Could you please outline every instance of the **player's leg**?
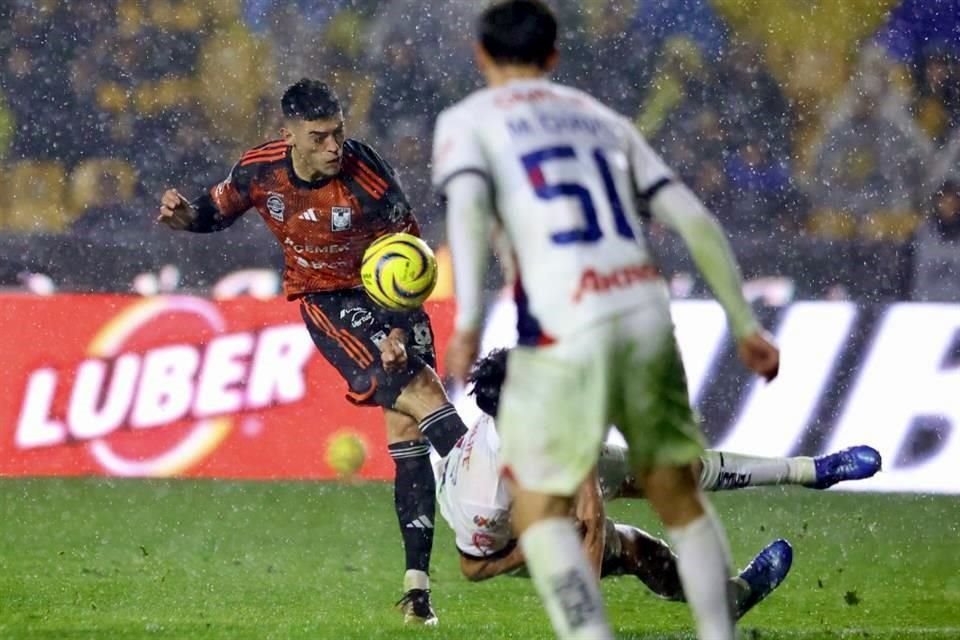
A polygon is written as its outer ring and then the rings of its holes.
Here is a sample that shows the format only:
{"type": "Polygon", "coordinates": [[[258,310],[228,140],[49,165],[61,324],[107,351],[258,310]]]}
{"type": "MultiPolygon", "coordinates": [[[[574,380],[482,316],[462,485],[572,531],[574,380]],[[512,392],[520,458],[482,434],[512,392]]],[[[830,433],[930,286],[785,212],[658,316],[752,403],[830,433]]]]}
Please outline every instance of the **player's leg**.
{"type": "Polygon", "coordinates": [[[391,410],[385,410],[388,450],[395,463],[394,503],[404,547],[406,566],[404,578],[404,597],[398,604],[402,606],[406,622],[416,622],[432,625],[436,624],[437,618],[431,606],[429,595],[429,571],[434,535],[435,507],[435,481],[430,460],[430,445],[422,436],[416,422],[407,415],[391,410]]]}
{"type": "MultiPolygon", "coordinates": [[[[724,451],[706,450],[693,464],[693,470],[699,481],[700,488],[705,491],[716,491],[765,486],[792,485],[821,489],[827,488],[839,482],[857,480],[871,477],[881,469],[881,459],[877,450],[865,445],[860,445],[817,457],[767,457],[746,455],[724,451]]],[[[632,472],[626,447],[608,443],[602,448],[599,464],[601,485],[605,499],[644,497],[643,491],[632,472]]]]}
{"type": "Polygon", "coordinates": [[[446,456],[467,431],[465,424],[450,401],[437,374],[431,366],[424,366],[420,370],[401,391],[394,406],[395,410],[407,415],[417,422],[420,430],[441,457],[446,456]]]}
{"type": "Polygon", "coordinates": [[[403,539],[406,558],[403,607],[406,621],[435,625],[437,619],[430,606],[427,576],[432,546],[435,505],[434,477],[429,459],[429,444],[423,437],[415,420],[392,409],[402,389],[427,364],[415,351],[403,371],[387,373],[379,356],[378,341],[384,339],[392,326],[384,322],[382,312],[370,302],[362,291],[339,291],[306,295],[301,306],[302,316],[315,345],[329,363],[333,365],[348,384],[347,400],[360,406],[379,406],[385,410],[388,448],[396,466],[395,489],[395,507],[403,539]]]}
{"type": "Polygon", "coordinates": [[[638,471],[649,502],[666,527],[678,559],[677,565],[686,596],[696,619],[699,637],[721,640],[733,640],[733,621],[728,601],[727,580],[731,563],[725,535],[722,526],[699,489],[689,465],[656,464],[647,471],[638,471]]]}
{"type": "Polygon", "coordinates": [[[614,522],[608,518],[605,554],[601,577],[633,575],[646,585],[653,593],[667,600],[683,601],[683,591],[676,565],[676,557],[666,543],[635,527],[614,522]]]}
{"type": "Polygon", "coordinates": [[[623,338],[622,348],[617,350],[619,360],[615,369],[617,375],[616,422],[627,440],[634,469],[649,502],[666,527],[677,558],[677,570],[700,637],[712,640],[733,640],[734,624],[728,596],[728,579],[731,562],[724,530],[701,492],[690,465],[703,453],[702,439],[689,403],[684,371],[672,332],[669,308],[665,301],[641,309],[619,320],[623,338]]]}
{"type": "Polygon", "coordinates": [[[391,313],[386,318],[392,328],[401,327],[407,334],[409,366],[413,375],[404,380],[392,408],[413,418],[419,425],[420,430],[441,457],[446,456],[468,429],[452,404],[435,369],[436,365],[432,327],[428,316],[421,310],[400,314],[391,313]]]}
{"type": "Polygon", "coordinates": [[[869,478],[881,469],[880,453],[865,444],[835,452],[817,457],[760,457],[722,451],[706,451],[696,464],[695,471],[698,475],[702,489],[712,491],[776,485],[797,485],[820,489],[825,489],[839,482],[869,478]]]}
{"type": "MultiPolygon", "coordinates": [[[[653,593],[667,600],[684,602],[685,598],[677,569],[676,557],[666,543],[637,528],[608,520],[608,545],[609,551],[604,560],[603,577],[629,575],[637,576],[653,593]]],[[[761,550],[737,576],[729,578],[731,605],[739,619],[775,590],[783,581],[792,567],[792,548],[786,540],[776,540],[761,550]]]]}
{"type": "Polygon", "coordinates": [[[589,564],[578,534],[570,517],[571,498],[595,464],[605,425],[604,380],[600,379],[596,388],[583,388],[584,369],[555,355],[561,344],[539,349],[519,347],[509,355],[507,377],[498,413],[498,424],[505,475],[515,484],[512,523],[519,537],[527,568],[559,638],[604,640],[612,637],[603,608],[596,571],[589,564]]]}

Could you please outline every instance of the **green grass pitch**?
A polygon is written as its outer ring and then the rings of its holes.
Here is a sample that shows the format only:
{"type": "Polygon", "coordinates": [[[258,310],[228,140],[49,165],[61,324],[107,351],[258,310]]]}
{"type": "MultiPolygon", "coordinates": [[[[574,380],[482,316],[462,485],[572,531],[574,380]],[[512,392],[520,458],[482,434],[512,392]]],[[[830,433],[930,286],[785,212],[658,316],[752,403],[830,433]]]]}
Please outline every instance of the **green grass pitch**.
{"type": "MultiPolygon", "coordinates": [[[[392,507],[392,487],[386,484],[254,483],[203,481],[117,481],[82,479],[22,480],[0,479],[0,638],[230,638],[380,638],[521,639],[550,637],[548,624],[529,581],[507,577],[473,585],[459,577],[450,531],[440,524],[434,553],[433,592],[441,624],[437,630],[404,628],[393,604],[401,594],[402,554],[392,507]]],[[[740,623],[743,639],[861,638],[899,640],[960,638],[960,500],[948,497],[862,495],[776,489],[714,495],[727,528],[736,562],[741,565],[768,540],[783,536],[795,544],[794,570],[784,585],[740,623]]],[[[620,639],[692,638],[686,607],[656,600],[633,577],[604,581],[604,594],[620,639]]],[[[616,519],[659,531],[644,502],[620,502],[610,507],[616,519]]]]}

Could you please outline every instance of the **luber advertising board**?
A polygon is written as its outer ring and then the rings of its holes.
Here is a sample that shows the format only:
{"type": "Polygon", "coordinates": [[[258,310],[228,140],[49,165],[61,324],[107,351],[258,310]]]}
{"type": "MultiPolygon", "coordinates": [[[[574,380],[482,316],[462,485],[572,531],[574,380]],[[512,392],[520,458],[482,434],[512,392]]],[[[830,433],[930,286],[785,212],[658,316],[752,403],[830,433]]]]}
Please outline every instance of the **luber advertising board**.
{"type": "MultiPolygon", "coordinates": [[[[0,300],[3,396],[0,400],[0,475],[86,475],[328,479],[336,476],[322,455],[331,437],[342,431],[356,432],[367,445],[368,457],[359,475],[371,479],[392,478],[393,466],[386,454],[380,411],[353,407],[344,399],[345,385],[315,351],[293,303],[247,299],[219,301],[188,297],[63,296],[48,297],[4,296],[0,300]]],[[[754,378],[738,364],[721,309],[712,301],[677,301],[672,307],[692,395],[712,447],[761,455],[810,455],[863,442],[878,448],[884,457],[884,473],[847,489],[960,493],[960,305],[903,304],[863,306],[842,302],[801,302],[760,311],[782,348],[781,376],[770,385],[754,378]]],[[[514,307],[504,300],[492,308],[484,340],[484,349],[514,341],[514,307]]],[[[440,348],[449,334],[453,309],[449,301],[429,305],[440,348]]],[[[457,402],[468,421],[477,409],[460,396],[457,402]]]]}

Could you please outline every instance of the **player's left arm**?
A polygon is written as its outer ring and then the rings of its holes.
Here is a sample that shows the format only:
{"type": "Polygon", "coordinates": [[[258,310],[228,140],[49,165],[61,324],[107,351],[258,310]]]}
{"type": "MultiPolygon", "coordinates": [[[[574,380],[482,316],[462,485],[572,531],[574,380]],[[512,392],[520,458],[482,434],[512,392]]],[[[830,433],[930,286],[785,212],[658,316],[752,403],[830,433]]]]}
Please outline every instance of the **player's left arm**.
{"type": "Polygon", "coordinates": [[[483,284],[490,253],[489,240],[493,224],[495,207],[493,200],[487,160],[473,130],[472,124],[456,112],[446,112],[438,119],[434,139],[433,162],[433,185],[446,200],[447,234],[452,256],[457,306],[455,321],[455,332],[447,352],[447,372],[458,379],[464,379],[477,354],[480,331],[485,311],[483,284]]]}
{"type": "Polygon", "coordinates": [[[575,498],[575,507],[574,516],[582,529],[583,547],[593,568],[600,575],[606,541],[605,513],[597,470],[595,468],[582,484],[575,498]]]}

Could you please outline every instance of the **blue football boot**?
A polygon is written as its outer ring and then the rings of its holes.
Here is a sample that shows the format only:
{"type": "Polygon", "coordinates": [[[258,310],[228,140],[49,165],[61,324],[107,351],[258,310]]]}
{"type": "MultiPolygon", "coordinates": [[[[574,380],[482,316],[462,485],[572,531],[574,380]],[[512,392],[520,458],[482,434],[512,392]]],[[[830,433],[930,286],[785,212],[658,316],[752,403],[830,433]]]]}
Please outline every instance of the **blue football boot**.
{"type": "Polygon", "coordinates": [[[786,577],[792,567],[793,551],[791,546],[787,540],[779,539],[772,542],[759,552],[754,558],[733,581],[739,583],[739,587],[735,605],[736,618],[739,619],[776,589],[786,577]]]}
{"type": "Polygon", "coordinates": [[[858,480],[871,477],[881,469],[881,457],[879,452],[874,448],[864,445],[859,445],[833,453],[820,456],[814,458],[816,477],[816,481],[808,486],[817,489],[826,489],[839,482],[851,480],[858,480]]]}

